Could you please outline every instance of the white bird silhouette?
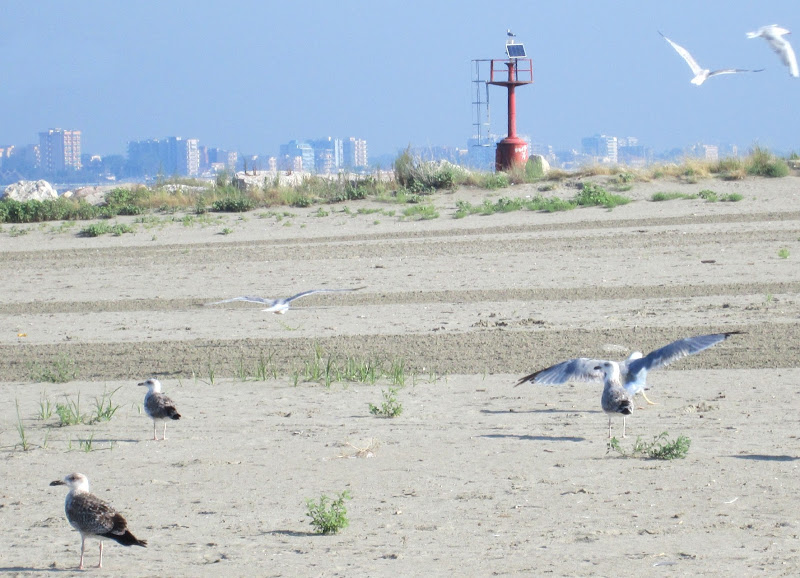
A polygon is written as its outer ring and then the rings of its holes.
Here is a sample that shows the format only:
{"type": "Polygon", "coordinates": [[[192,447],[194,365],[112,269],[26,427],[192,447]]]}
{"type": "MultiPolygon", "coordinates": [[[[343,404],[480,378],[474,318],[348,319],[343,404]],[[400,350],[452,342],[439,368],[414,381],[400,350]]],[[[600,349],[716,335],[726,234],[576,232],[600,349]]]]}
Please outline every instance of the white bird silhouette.
{"type": "Polygon", "coordinates": [[[783,36],[792,32],[777,25],[773,24],[759,28],[756,32],[749,32],[746,34],[747,38],[754,38],[761,37],[766,40],[774,52],[780,57],[783,64],[789,68],[789,72],[791,76],[796,77],[800,76],[800,71],[798,71],[798,66],[795,54],[791,45],[783,36]]]}
{"type": "Polygon", "coordinates": [[[269,306],[261,311],[272,312],[278,314],[284,314],[290,307],[290,302],[301,297],[316,293],[331,292],[350,292],[366,288],[364,287],[359,287],[350,289],[315,289],[302,292],[287,298],[269,299],[256,296],[242,296],[223,300],[207,304],[208,305],[213,305],[237,301],[243,301],[263,304],[269,306]]]}
{"type": "MultiPolygon", "coordinates": [[[[653,404],[644,393],[648,388],[646,381],[648,371],[663,367],[685,356],[697,354],[727,339],[732,335],[741,334],[740,330],[730,332],[690,337],[678,340],[651,352],[645,356],[639,351],[635,351],[625,360],[617,364],[622,386],[632,398],[640,392],[648,403],[653,404]]],[[[599,368],[606,360],[583,358],[574,358],[535,372],[520,379],[515,386],[528,382],[537,384],[554,385],[566,383],[570,381],[587,382],[604,381],[604,373],[599,368]]]]}
{"type": "Polygon", "coordinates": [[[702,85],[710,77],[723,74],[729,74],[745,72],[761,72],[763,69],[754,70],[730,68],[711,71],[711,70],[702,68],[693,57],[686,49],[674,42],[659,31],[659,33],[676,51],[687,63],[691,69],[694,77],[690,82],[698,86],[702,85]]]}

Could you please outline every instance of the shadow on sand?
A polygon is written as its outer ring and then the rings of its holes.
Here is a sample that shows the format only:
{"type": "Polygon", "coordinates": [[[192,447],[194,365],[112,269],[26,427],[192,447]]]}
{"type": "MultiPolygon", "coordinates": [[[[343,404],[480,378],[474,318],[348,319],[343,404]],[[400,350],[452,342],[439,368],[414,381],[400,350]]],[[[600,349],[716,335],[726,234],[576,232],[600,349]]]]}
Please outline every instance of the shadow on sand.
{"type": "Polygon", "coordinates": [[[753,454],[746,454],[744,455],[738,455],[728,456],[733,458],[740,459],[763,461],[767,461],[786,462],[792,461],[800,459],[800,458],[794,456],[782,455],[775,455],[753,454]]]}
{"type": "Polygon", "coordinates": [[[585,441],[585,438],[579,437],[549,436],[543,436],[508,434],[487,434],[476,437],[491,438],[513,438],[528,441],[549,441],[556,442],[561,441],[578,442],[585,441]]]}

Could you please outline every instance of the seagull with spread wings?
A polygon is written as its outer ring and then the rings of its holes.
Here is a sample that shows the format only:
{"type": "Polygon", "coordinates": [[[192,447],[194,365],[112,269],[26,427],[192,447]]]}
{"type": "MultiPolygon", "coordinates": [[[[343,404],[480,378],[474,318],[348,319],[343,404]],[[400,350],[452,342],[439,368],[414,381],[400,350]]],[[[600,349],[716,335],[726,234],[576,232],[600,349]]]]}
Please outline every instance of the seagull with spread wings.
{"type": "MultiPolygon", "coordinates": [[[[663,367],[685,356],[696,354],[741,332],[730,332],[697,336],[678,340],[651,352],[645,356],[639,351],[635,351],[625,360],[618,363],[619,377],[622,386],[631,397],[640,392],[649,404],[655,404],[644,394],[648,387],[646,381],[648,371],[663,367]]],[[[601,367],[607,360],[585,358],[574,358],[530,374],[520,379],[515,386],[527,382],[548,385],[564,384],[571,381],[582,382],[603,382],[608,374],[601,367]]]]}
{"type": "Polygon", "coordinates": [[[316,293],[341,292],[349,292],[363,289],[366,287],[359,287],[350,289],[316,289],[308,290],[286,298],[270,299],[254,296],[242,296],[223,300],[207,304],[208,305],[215,305],[237,301],[241,301],[257,303],[268,306],[261,311],[272,312],[278,314],[284,314],[290,307],[290,302],[299,298],[316,293]]]}
{"type": "Polygon", "coordinates": [[[790,43],[783,36],[791,33],[789,30],[774,24],[762,27],[754,32],[749,32],[746,34],[747,38],[754,38],[761,37],[765,39],[776,54],[780,57],[783,64],[789,68],[789,72],[792,77],[799,77],[800,73],[794,51],[790,43]]]}
{"type": "Polygon", "coordinates": [[[691,69],[694,76],[690,82],[698,86],[702,85],[707,79],[713,76],[725,74],[729,74],[745,72],[759,72],[764,69],[753,70],[732,68],[722,69],[711,71],[700,66],[691,54],[683,47],[674,42],[659,31],[659,33],[675,50],[686,62],[691,69]]]}

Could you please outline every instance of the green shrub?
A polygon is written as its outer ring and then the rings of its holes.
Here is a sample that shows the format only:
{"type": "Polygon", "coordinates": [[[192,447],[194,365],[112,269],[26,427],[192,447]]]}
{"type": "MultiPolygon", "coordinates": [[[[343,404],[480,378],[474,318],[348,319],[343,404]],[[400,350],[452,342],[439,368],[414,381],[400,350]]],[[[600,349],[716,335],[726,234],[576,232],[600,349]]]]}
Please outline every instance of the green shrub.
{"type": "Polygon", "coordinates": [[[211,210],[217,212],[245,212],[255,208],[255,203],[251,198],[241,195],[231,195],[214,201],[211,206],[211,210]]]}
{"type": "Polygon", "coordinates": [[[627,204],[631,200],[626,197],[609,193],[601,186],[592,182],[583,182],[581,191],[574,198],[575,203],[580,206],[603,206],[607,208],[612,208],[619,205],[627,204]]]}
{"type": "Polygon", "coordinates": [[[351,499],[349,492],[345,490],[334,500],[323,494],[317,503],[312,499],[306,500],[307,510],[307,514],[311,519],[310,523],[315,529],[317,533],[324,534],[334,534],[345,528],[349,525],[345,504],[345,500],[351,499]]]}
{"type": "Polygon", "coordinates": [[[755,176],[770,177],[774,178],[779,177],[786,177],[789,173],[789,167],[785,161],[774,156],[769,151],[756,145],[747,161],[746,168],[747,174],[755,176]]]}

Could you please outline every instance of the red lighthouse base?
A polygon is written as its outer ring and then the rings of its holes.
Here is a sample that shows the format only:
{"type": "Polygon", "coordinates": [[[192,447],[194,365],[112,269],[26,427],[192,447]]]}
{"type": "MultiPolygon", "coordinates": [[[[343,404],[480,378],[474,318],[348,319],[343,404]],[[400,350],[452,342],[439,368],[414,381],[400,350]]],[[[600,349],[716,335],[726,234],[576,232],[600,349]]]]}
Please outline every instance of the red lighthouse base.
{"type": "Polygon", "coordinates": [[[523,165],[527,162],[528,156],[528,145],[524,140],[517,137],[506,137],[496,144],[496,156],[495,165],[496,171],[502,171],[510,169],[514,165],[523,165]]]}

